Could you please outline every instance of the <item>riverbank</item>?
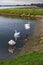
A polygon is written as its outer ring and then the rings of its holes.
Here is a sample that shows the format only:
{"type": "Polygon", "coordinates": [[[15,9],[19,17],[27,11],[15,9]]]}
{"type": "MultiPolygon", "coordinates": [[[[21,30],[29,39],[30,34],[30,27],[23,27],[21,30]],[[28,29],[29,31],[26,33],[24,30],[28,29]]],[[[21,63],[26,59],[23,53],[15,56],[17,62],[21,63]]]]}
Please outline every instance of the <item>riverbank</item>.
{"type": "Polygon", "coordinates": [[[39,19],[42,18],[43,20],[43,9],[1,9],[0,12],[0,16],[4,16],[15,17],[28,18],[28,19],[31,18],[39,19]]]}
{"type": "Polygon", "coordinates": [[[11,59],[13,58],[5,60],[4,61],[0,61],[0,65],[43,65],[43,52],[31,52],[33,53],[28,53],[21,55],[20,55],[14,59],[15,58],[11,59]]]}

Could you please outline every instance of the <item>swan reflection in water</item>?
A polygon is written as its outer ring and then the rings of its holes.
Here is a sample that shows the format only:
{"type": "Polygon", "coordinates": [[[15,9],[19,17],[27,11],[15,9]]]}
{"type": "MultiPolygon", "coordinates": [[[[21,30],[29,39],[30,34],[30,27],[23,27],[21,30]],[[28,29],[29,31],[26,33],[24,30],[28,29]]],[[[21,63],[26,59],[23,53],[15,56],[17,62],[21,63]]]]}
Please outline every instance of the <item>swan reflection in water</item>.
{"type": "Polygon", "coordinates": [[[11,53],[13,53],[14,49],[14,45],[17,43],[13,40],[11,40],[7,43],[9,44],[9,49],[7,50],[11,53]]]}

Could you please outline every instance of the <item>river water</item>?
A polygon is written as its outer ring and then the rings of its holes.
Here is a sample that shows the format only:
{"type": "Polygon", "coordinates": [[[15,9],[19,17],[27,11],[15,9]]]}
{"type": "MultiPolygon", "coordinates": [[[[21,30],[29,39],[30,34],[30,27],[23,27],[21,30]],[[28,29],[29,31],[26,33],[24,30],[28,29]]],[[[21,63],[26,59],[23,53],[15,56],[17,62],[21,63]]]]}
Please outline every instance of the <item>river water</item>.
{"type": "Polygon", "coordinates": [[[15,56],[19,53],[19,47],[20,49],[22,44],[23,46],[23,40],[22,42],[18,41],[17,40],[16,48],[14,52],[14,54],[9,53],[8,50],[8,41],[12,39],[13,41],[14,39],[14,33],[16,29],[19,33],[20,31],[20,36],[19,40],[21,40],[26,37],[25,36],[27,33],[29,37],[32,37],[34,34],[34,32],[36,24],[36,20],[26,20],[14,18],[12,18],[0,17],[0,59],[3,59],[15,56]],[[26,24],[30,24],[30,28],[27,30],[26,30],[24,25],[26,24]],[[20,44],[21,44],[21,45],[20,46],[20,44]]]}

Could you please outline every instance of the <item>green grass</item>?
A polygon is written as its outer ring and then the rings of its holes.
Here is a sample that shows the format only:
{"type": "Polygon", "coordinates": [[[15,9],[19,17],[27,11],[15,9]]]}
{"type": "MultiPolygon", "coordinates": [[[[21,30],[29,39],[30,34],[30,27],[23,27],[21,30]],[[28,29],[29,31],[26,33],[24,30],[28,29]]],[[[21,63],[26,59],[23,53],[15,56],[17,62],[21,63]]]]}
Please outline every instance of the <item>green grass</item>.
{"type": "Polygon", "coordinates": [[[43,9],[0,9],[0,13],[4,13],[15,14],[19,14],[19,15],[23,14],[28,15],[28,14],[33,15],[43,15],[43,9]]]}
{"type": "Polygon", "coordinates": [[[29,53],[21,55],[14,59],[9,59],[2,61],[0,61],[0,65],[43,65],[43,52],[38,53],[40,52],[32,52],[34,53],[29,53]]]}

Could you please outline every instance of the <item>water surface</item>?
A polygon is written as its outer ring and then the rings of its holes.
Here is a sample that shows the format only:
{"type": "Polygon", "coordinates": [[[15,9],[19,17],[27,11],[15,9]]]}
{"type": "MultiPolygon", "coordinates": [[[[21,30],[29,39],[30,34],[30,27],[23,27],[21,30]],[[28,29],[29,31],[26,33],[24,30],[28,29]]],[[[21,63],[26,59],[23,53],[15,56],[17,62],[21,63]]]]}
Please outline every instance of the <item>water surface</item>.
{"type": "Polygon", "coordinates": [[[15,30],[19,31],[21,34],[20,35],[20,39],[19,40],[23,39],[27,33],[28,34],[30,38],[31,37],[34,35],[34,31],[36,23],[36,20],[25,20],[13,18],[10,18],[0,17],[0,59],[4,59],[10,57],[12,57],[17,55],[19,51],[19,46],[20,48],[23,43],[23,41],[21,42],[17,41],[16,48],[14,52],[14,54],[9,53],[8,50],[8,41],[12,39],[14,40],[14,34],[15,30]],[[26,30],[24,26],[24,24],[26,24],[29,23],[30,25],[30,29],[26,30]],[[20,44],[21,44],[21,45],[20,46],[20,44]]]}

